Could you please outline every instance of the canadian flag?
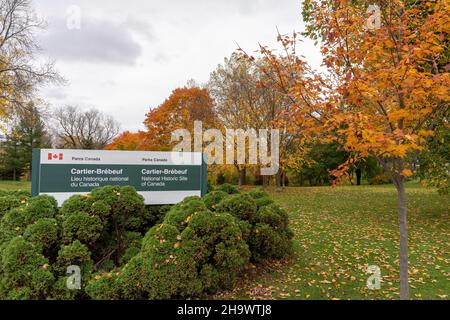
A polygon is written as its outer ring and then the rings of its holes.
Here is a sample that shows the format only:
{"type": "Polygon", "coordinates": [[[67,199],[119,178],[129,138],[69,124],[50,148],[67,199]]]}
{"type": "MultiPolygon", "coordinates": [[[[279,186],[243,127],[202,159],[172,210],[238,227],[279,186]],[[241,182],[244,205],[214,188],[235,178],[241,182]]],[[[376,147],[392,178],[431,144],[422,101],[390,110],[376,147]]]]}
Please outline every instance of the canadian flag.
{"type": "Polygon", "coordinates": [[[57,153],[48,153],[48,160],[63,160],[63,153],[55,154],[57,153]]]}

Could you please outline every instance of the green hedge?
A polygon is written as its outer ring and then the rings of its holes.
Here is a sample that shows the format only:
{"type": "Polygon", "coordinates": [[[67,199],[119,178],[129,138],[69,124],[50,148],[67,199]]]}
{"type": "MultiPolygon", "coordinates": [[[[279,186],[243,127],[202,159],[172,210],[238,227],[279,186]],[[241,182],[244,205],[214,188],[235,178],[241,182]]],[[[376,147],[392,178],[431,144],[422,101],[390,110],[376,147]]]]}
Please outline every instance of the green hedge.
{"type": "Polygon", "coordinates": [[[30,198],[10,194],[0,195],[0,299],[160,299],[200,297],[220,290],[232,288],[247,264],[259,262],[265,259],[284,258],[292,252],[292,234],[288,226],[288,215],[261,189],[242,194],[235,186],[225,184],[202,197],[189,197],[174,206],[145,206],[142,197],[131,187],[110,186],[93,190],[90,194],[83,196],[77,195],[70,198],[58,210],[55,199],[46,195],[30,198]],[[68,278],[67,267],[71,265],[78,265],[81,271],[81,290],[68,290],[66,284],[68,278]]]}

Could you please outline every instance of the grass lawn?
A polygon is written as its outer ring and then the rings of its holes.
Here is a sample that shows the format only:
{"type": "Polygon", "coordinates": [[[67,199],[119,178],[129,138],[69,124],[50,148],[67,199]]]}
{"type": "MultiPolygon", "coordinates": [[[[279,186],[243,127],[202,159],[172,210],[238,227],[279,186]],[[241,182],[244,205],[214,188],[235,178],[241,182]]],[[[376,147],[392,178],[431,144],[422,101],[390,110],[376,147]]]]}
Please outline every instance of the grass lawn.
{"type": "MultiPolygon", "coordinates": [[[[219,294],[215,298],[271,299],[399,299],[398,228],[396,206],[396,192],[393,186],[344,186],[340,187],[287,188],[284,192],[271,192],[271,196],[277,200],[289,213],[291,226],[295,234],[294,238],[295,254],[292,258],[282,262],[273,262],[246,272],[243,280],[235,290],[219,294]],[[366,281],[369,276],[366,271],[368,265],[377,265],[381,270],[381,290],[369,290],[366,286],[366,281]]],[[[409,217],[409,229],[410,287],[412,299],[450,299],[450,218],[448,197],[440,196],[433,190],[426,189],[417,184],[411,184],[407,186],[409,217]]]]}
{"type": "Polygon", "coordinates": [[[12,190],[10,191],[19,190],[23,190],[30,191],[31,189],[31,182],[27,181],[0,181],[0,190],[12,190]]]}

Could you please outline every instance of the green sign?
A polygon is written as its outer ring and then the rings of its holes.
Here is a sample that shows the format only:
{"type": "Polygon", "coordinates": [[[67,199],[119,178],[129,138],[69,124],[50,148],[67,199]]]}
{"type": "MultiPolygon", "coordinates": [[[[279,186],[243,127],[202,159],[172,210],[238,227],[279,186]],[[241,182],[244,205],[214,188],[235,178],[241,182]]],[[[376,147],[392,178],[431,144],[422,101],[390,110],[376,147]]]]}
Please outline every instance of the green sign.
{"type": "Polygon", "coordinates": [[[123,151],[51,149],[33,149],[32,185],[32,195],[46,194],[54,196],[60,205],[69,197],[76,194],[85,194],[96,188],[108,185],[129,185],[134,187],[144,198],[146,204],[174,204],[189,196],[202,196],[206,191],[206,165],[200,153],[123,151]]]}

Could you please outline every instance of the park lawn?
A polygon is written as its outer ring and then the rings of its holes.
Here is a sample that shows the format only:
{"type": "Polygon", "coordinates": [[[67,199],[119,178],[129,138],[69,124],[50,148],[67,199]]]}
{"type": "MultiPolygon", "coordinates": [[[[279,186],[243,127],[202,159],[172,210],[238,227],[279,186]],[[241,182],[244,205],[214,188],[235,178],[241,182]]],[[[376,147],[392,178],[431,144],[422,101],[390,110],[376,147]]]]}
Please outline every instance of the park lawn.
{"type": "MultiPolygon", "coordinates": [[[[294,232],[294,256],[284,261],[274,261],[245,272],[243,279],[235,290],[218,294],[214,298],[239,299],[399,299],[398,228],[396,206],[396,193],[393,186],[343,186],[341,187],[328,187],[288,188],[282,192],[270,192],[271,196],[281,204],[289,213],[291,227],[294,232]],[[368,265],[377,265],[381,269],[381,290],[369,290],[366,285],[366,281],[369,276],[366,271],[368,265]]],[[[448,197],[438,195],[434,190],[424,188],[417,184],[409,184],[407,188],[409,216],[409,229],[410,287],[412,299],[450,299],[450,218],[448,197]]]]}
{"type": "Polygon", "coordinates": [[[30,191],[31,189],[31,182],[27,181],[1,181],[0,179],[0,190],[12,191],[21,190],[26,191],[30,191]]]}

